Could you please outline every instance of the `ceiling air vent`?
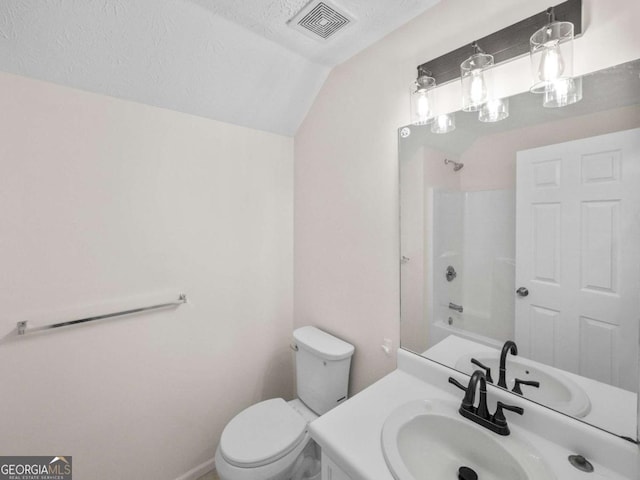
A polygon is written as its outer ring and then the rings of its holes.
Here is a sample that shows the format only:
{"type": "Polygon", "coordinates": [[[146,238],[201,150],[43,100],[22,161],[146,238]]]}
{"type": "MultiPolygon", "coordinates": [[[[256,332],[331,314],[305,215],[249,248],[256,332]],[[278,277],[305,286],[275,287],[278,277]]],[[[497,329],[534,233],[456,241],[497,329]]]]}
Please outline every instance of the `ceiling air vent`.
{"type": "Polygon", "coordinates": [[[297,30],[317,40],[327,40],[339,31],[354,21],[353,17],[343,11],[339,11],[334,4],[325,0],[320,1],[313,0],[294,17],[288,21],[288,25],[297,30]]]}

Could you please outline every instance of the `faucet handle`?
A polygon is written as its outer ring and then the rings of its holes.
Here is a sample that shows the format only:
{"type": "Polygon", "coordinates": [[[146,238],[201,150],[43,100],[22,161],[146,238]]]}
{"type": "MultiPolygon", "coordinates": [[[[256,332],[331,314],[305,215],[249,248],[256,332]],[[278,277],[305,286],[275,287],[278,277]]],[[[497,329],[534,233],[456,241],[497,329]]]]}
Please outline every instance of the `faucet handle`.
{"type": "Polygon", "coordinates": [[[491,420],[494,423],[499,426],[506,426],[507,424],[506,419],[502,409],[511,411],[520,415],[522,415],[524,412],[523,408],[515,406],[505,404],[499,401],[497,403],[497,408],[491,420]]]}
{"type": "Polygon", "coordinates": [[[471,363],[485,370],[485,377],[487,382],[492,383],[493,383],[493,380],[491,376],[491,368],[486,366],[475,358],[470,359],[471,363]]]}
{"type": "Polygon", "coordinates": [[[512,391],[514,393],[521,395],[523,395],[522,388],[521,390],[521,385],[525,385],[530,386],[537,388],[539,388],[541,384],[537,381],[531,381],[523,380],[516,378],[515,381],[515,385],[512,391]]]}
{"type": "Polygon", "coordinates": [[[449,377],[448,381],[452,384],[459,388],[466,393],[467,392],[467,388],[454,378],[453,377],[449,377]]]}
{"type": "Polygon", "coordinates": [[[474,390],[476,389],[471,389],[471,387],[466,387],[458,381],[452,377],[449,377],[448,381],[466,393],[461,404],[461,408],[471,411],[475,410],[473,406],[473,401],[475,393],[474,390]]]}

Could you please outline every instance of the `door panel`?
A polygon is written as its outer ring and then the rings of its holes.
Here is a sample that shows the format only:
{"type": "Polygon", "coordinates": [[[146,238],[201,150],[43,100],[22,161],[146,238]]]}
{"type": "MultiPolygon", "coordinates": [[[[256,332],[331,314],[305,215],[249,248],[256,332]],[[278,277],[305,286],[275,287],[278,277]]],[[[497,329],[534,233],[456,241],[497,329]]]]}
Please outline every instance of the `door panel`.
{"type": "Polygon", "coordinates": [[[637,355],[640,314],[640,128],[519,152],[517,160],[516,286],[529,288],[529,297],[516,297],[516,340],[524,355],[551,365],[634,391],[638,376],[637,355]]]}

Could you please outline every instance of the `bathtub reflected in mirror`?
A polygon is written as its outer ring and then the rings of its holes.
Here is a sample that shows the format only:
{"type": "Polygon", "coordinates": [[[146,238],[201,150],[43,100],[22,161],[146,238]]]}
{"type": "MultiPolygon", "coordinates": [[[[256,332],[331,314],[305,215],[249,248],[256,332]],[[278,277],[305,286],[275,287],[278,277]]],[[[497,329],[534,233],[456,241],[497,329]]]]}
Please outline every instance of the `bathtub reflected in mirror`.
{"type": "Polygon", "coordinates": [[[640,299],[640,61],[635,61],[583,77],[584,100],[565,108],[543,108],[541,98],[528,92],[510,98],[511,117],[498,123],[479,123],[477,114],[456,112],[457,130],[445,135],[432,134],[427,126],[408,126],[410,134],[399,135],[401,234],[401,347],[469,374],[481,364],[491,369],[497,384],[500,350],[506,340],[516,340],[519,355],[507,357],[508,389],[519,391],[527,398],[621,436],[638,440],[638,411],[640,299]]]}

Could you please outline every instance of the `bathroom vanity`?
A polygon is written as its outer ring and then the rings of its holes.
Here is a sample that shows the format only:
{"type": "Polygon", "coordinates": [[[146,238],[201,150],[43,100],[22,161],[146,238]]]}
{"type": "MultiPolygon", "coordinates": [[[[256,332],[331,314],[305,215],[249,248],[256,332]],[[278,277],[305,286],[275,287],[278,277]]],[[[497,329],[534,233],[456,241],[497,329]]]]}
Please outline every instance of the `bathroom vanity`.
{"type": "MultiPolygon", "coordinates": [[[[383,438],[385,429],[406,408],[414,408],[423,402],[429,410],[431,403],[448,411],[443,416],[456,428],[447,428],[449,438],[442,438],[441,444],[432,443],[444,452],[440,458],[459,456],[461,466],[466,462],[465,443],[473,434],[484,440],[473,447],[480,452],[493,443],[509,452],[508,456],[517,464],[513,479],[603,480],[634,480],[640,477],[640,452],[638,445],[526,400],[520,399],[490,384],[487,388],[488,407],[491,412],[495,411],[497,401],[524,408],[523,416],[504,412],[512,434],[508,436],[499,436],[463,417],[457,412],[464,394],[447,380],[451,377],[466,385],[470,378],[465,375],[409,352],[398,350],[398,369],[312,423],[310,427],[311,434],[322,450],[322,480],[411,480],[419,478],[447,479],[440,473],[433,477],[429,476],[431,469],[439,468],[438,472],[451,471],[451,479],[455,480],[457,467],[444,460],[438,464],[411,465],[402,473],[403,466],[391,465],[394,453],[390,451],[389,438],[383,438]],[[567,458],[572,455],[583,455],[594,467],[593,473],[585,473],[572,466],[567,458]],[[460,453],[455,442],[459,431],[460,453]]],[[[425,452],[429,450],[429,436],[438,439],[446,430],[430,431],[426,423],[422,432],[420,425],[411,426],[413,437],[409,440],[419,449],[421,441],[425,452]]],[[[494,452],[488,451],[485,467],[491,469],[494,452]]],[[[500,478],[500,471],[478,476],[480,478],[500,478]]],[[[412,453],[405,451],[402,457],[411,462],[412,453]]],[[[406,448],[400,439],[398,445],[390,446],[397,449],[406,448]]],[[[408,412],[408,417],[415,418],[417,414],[408,412]]]]}

